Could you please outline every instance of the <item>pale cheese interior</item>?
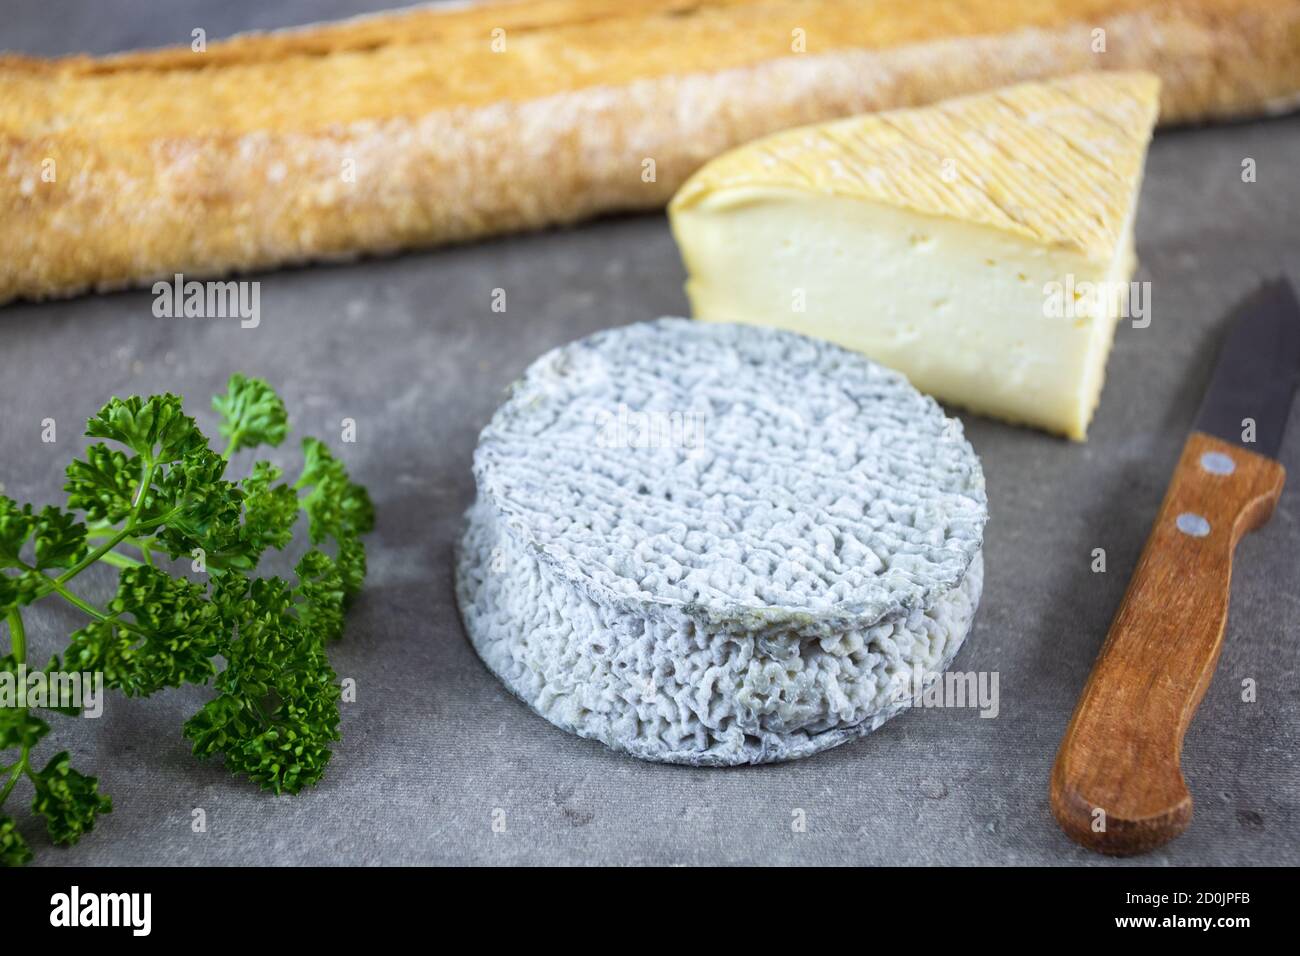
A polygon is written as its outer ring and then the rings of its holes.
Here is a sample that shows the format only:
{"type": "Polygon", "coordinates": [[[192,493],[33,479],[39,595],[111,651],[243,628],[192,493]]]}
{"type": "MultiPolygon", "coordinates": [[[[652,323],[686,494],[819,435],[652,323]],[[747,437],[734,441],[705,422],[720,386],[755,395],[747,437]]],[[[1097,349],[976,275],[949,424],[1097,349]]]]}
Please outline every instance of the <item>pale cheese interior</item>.
{"type": "Polygon", "coordinates": [[[921,390],[968,409],[1082,439],[1099,397],[1118,311],[1115,299],[1107,299],[1098,317],[1045,316],[1046,285],[1072,276],[1076,289],[1083,282],[1127,283],[1133,274],[1132,215],[1109,261],[1095,261],[1069,249],[1035,242],[1009,232],[866,201],[771,188],[725,191],[674,213],[673,227],[689,273],[687,290],[696,319],[740,322],[785,328],[833,341],[903,372],[921,390]]]}

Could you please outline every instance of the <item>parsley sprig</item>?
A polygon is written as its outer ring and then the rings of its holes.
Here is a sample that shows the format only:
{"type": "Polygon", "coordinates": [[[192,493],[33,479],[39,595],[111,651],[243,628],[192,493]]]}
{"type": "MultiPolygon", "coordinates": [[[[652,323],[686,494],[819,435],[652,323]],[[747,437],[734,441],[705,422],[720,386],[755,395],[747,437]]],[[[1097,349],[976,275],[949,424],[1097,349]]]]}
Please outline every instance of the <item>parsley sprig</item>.
{"type": "MultiPolygon", "coordinates": [[[[0,619],[7,625],[9,653],[0,658],[0,678],[30,667],[22,609],[45,598],[66,601],[88,619],[45,671],[103,673],[105,685],[137,698],[166,688],[213,682],[216,693],[182,728],[197,757],[222,756],[229,769],[276,793],[293,793],[320,780],[339,734],[339,689],[324,646],[342,634],[345,608],[363,584],[366,568],[362,536],[374,527],[371,499],[320,440],[303,439],[303,471],[291,484],[270,461],[258,461],[241,481],[226,478],[230,459],[239,450],[282,444],[290,428],[282,400],[264,381],[234,374],[225,393],[213,399],[227,447],[218,455],[174,394],[111,400],[88,422],[86,435],[98,440],[66,468],[66,504],[36,510],[0,494],[0,619]],[[299,513],[307,514],[309,549],[298,559],[292,580],[254,575],[264,552],[289,546],[299,513]],[[116,592],[106,604],[96,605],[73,589],[79,574],[97,563],[119,568],[116,592]],[[173,573],[188,562],[190,575],[173,573]]],[[[3,807],[24,778],[33,789],[32,811],[44,818],[52,843],[73,844],[113,807],[96,780],[73,769],[65,751],[39,764],[32,755],[51,727],[36,711],[77,715],[79,702],[59,699],[44,706],[0,706],[0,864],[23,864],[33,855],[3,807]]]]}

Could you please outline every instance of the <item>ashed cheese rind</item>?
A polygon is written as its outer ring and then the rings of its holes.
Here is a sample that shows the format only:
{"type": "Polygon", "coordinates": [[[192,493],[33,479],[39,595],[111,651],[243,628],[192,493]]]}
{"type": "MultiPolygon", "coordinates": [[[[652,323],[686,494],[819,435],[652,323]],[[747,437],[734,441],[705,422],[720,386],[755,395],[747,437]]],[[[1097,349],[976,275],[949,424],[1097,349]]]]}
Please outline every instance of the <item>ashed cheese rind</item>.
{"type": "Polygon", "coordinates": [[[808,755],[871,731],[911,703],[916,674],[929,679],[949,665],[969,630],[983,585],[982,540],[987,508],[982,469],[960,426],[894,372],[832,344],[777,330],[665,319],[604,332],[549,352],[532,365],[481,435],[474,467],[478,490],[457,560],[457,594],[467,634],[485,663],[517,695],[555,725],[645,759],[701,765],[760,763],[808,755]]]}

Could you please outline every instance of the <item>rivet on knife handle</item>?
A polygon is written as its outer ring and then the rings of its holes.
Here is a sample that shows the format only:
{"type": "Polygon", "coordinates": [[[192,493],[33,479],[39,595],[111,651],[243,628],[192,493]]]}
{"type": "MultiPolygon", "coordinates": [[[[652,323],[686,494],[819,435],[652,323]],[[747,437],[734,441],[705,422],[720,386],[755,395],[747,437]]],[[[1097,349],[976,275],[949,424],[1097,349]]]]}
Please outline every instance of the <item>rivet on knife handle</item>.
{"type": "Polygon", "coordinates": [[[1153,530],[1063,740],[1051,778],[1051,803],[1058,822],[1075,841],[1106,854],[1132,854],[1155,848],[1181,833],[1192,819],[1192,800],[1180,771],[1183,736],[1211,678],[1220,652],[1227,617],[1233,549],[1240,536],[1268,521],[1281,490],[1286,472],[1279,463],[1196,431],[1189,438],[1153,530]]]}

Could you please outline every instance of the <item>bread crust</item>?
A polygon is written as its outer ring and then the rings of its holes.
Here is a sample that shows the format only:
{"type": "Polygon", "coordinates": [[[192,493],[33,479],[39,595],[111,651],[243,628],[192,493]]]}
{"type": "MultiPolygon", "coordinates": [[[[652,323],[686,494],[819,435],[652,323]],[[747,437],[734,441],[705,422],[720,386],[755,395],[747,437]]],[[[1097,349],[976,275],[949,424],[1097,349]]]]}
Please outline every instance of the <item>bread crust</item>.
{"type": "Polygon", "coordinates": [[[1300,94],[1300,0],[1008,0],[941,0],[918,14],[913,0],[815,0],[801,5],[782,0],[545,0],[538,4],[489,3],[375,16],[325,26],[232,38],[197,54],[186,48],[53,60],[0,56],[0,232],[8,253],[0,259],[0,302],[119,288],[182,272],[191,278],[439,244],[567,223],[603,213],[660,208],[696,167],[735,145],[783,128],[865,111],[916,105],[1021,81],[1097,69],[1148,69],[1162,79],[1161,122],[1167,124],[1257,115],[1291,109],[1300,94]],[[504,30],[505,50],[491,50],[497,28],[504,30]],[[1101,29],[1107,50],[1094,53],[1101,29]]]}

